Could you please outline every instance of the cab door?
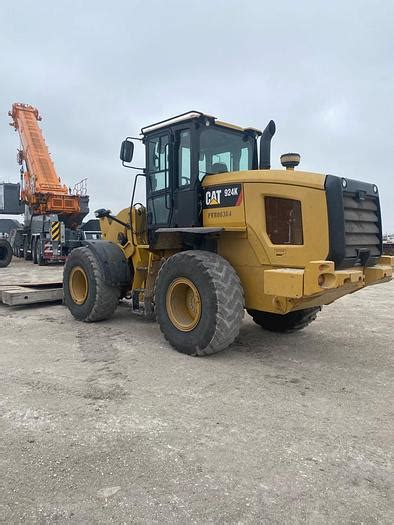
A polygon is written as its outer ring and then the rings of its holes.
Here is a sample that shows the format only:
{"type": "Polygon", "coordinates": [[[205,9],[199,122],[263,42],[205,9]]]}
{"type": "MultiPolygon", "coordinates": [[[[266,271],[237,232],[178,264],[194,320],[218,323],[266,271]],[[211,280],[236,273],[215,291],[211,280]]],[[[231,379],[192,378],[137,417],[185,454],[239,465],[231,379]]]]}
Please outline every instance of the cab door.
{"type": "Polygon", "coordinates": [[[148,138],[146,147],[147,155],[147,172],[146,189],[147,211],[148,234],[156,229],[160,227],[168,227],[171,222],[172,212],[171,183],[172,161],[170,153],[170,135],[168,131],[148,138]]]}
{"type": "Polygon", "coordinates": [[[193,136],[193,130],[189,128],[175,130],[174,159],[174,187],[173,192],[174,212],[172,217],[171,226],[176,227],[190,227],[202,225],[201,224],[200,184],[195,166],[197,166],[196,156],[196,148],[192,148],[193,136]]]}

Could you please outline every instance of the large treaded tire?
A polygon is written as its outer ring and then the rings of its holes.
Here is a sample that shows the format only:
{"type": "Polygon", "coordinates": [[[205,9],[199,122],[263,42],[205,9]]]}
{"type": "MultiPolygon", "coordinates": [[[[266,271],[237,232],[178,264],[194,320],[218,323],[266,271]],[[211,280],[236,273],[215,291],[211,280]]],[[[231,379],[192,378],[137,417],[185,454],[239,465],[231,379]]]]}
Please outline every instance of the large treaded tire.
{"type": "Polygon", "coordinates": [[[322,310],[320,306],[296,311],[284,315],[258,311],[256,310],[248,310],[248,312],[252,317],[255,323],[261,326],[263,329],[275,332],[289,333],[303,329],[316,319],[318,311],[322,310]]]}
{"type": "Polygon", "coordinates": [[[109,318],[114,312],[118,304],[120,296],[120,289],[106,284],[101,270],[99,262],[96,257],[90,249],[86,247],[81,247],[73,250],[67,260],[64,269],[63,283],[64,297],[64,302],[74,317],[80,321],[89,322],[94,322],[103,320],[109,318]],[[78,304],[74,301],[70,292],[69,285],[70,274],[72,269],[77,266],[81,267],[84,271],[86,275],[88,284],[88,291],[86,299],[83,304],[78,304]]]}
{"type": "Polygon", "coordinates": [[[4,239],[0,239],[0,268],[2,268],[7,267],[10,263],[12,258],[13,252],[12,248],[10,244],[7,240],[4,239]]]}
{"type": "Polygon", "coordinates": [[[192,356],[202,356],[216,353],[228,347],[237,337],[244,314],[244,301],[243,290],[237,274],[228,261],[215,253],[197,250],[191,250],[178,253],[168,258],[161,267],[156,280],[154,294],[155,311],[160,328],[165,337],[176,350],[192,356]],[[180,277],[188,279],[195,285],[200,295],[201,301],[201,316],[197,325],[190,331],[181,331],[172,323],[168,315],[166,304],[167,291],[173,281],[180,277]]]}
{"type": "Polygon", "coordinates": [[[40,241],[36,241],[35,250],[35,255],[37,262],[38,266],[44,266],[48,264],[48,260],[44,258],[43,251],[43,243],[40,241]]]}
{"type": "Polygon", "coordinates": [[[29,238],[26,236],[24,240],[23,247],[23,258],[27,261],[31,261],[32,259],[32,254],[30,249],[29,251],[29,238]]]}
{"type": "Polygon", "coordinates": [[[37,237],[34,237],[32,241],[32,256],[33,264],[38,264],[37,250],[39,241],[37,237]]]}

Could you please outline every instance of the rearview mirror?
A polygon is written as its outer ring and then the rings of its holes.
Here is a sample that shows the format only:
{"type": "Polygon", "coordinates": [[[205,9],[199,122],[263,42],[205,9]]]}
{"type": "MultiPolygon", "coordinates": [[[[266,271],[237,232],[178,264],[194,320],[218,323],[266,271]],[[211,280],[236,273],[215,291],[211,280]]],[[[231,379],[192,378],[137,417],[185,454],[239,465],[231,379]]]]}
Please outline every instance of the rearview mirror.
{"type": "Polygon", "coordinates": [[[124,162],[129,163],[132,161],[134,150],[134,143],[127,139],[122,142],[121,146],[120,155],[120,159],[124,162]]]}

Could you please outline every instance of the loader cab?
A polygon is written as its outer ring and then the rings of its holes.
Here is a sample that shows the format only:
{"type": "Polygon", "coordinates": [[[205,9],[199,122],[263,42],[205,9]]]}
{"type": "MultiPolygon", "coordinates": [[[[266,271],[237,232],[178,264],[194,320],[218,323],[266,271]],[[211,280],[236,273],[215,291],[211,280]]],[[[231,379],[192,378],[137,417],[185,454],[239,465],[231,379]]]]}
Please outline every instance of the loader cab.
{"type": "Polygon", "coordinates": [[[245,129],[218,121],[213,117],[196,111],[192,111],[146,127],[141,130],[146,151],[146,188],[148,235],[150,241],[155,230],[159,228],[183,228],[202,226],[202,209],[201,182],[205,177],[218,173],[257,169],[257,138],[260,132],[250,128],[245,129]]]}

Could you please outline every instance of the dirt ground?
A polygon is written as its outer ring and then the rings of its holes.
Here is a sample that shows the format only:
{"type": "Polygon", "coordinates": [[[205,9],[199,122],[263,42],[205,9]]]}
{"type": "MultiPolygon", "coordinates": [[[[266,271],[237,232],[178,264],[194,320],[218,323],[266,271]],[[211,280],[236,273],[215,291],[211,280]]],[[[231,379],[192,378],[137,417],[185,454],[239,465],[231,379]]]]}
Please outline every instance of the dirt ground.
{"type": "MultiPolygon", "coordinates": [[[[276,335],[262,330],[246,315],[238,341],[225,351],[209,358],[192,358],[175,352],[164,340],[157,326],[136,316],[125,306],[120,306],[112,319],[95,325],[76,322],[62,304],[15,307],[0,305],[1,346],[0,359],[0,521],[6,523],[293,523],[323,524],[354,523],[393,523],[393,398],[394,282],[366,289],[325,308],[310,327],[294,335],[276,335]]],[[[0,284],[16,276],[42,271],[31,264],[18,261],[0,273],[0,284]]],[[[55,280],[62,271],[58,268],[43,268],[55,280]]]]}

